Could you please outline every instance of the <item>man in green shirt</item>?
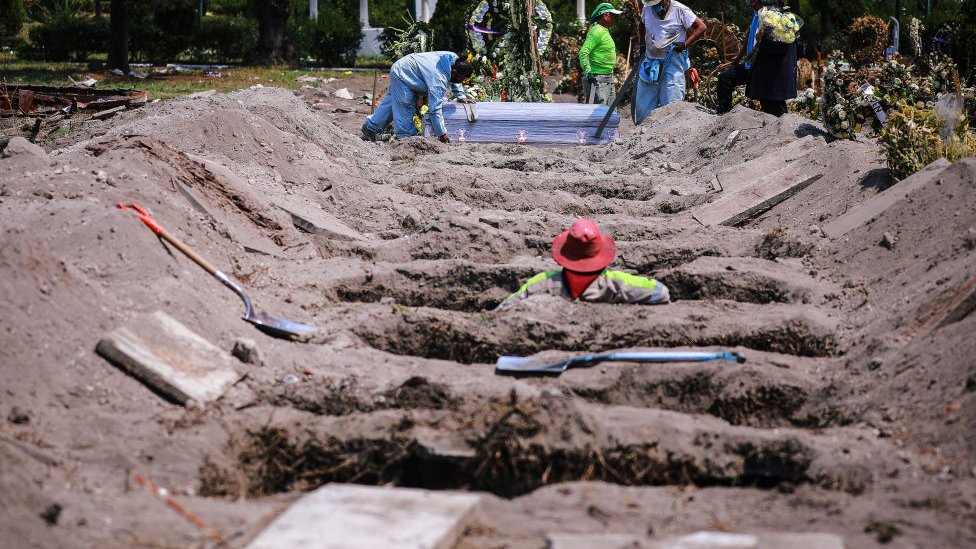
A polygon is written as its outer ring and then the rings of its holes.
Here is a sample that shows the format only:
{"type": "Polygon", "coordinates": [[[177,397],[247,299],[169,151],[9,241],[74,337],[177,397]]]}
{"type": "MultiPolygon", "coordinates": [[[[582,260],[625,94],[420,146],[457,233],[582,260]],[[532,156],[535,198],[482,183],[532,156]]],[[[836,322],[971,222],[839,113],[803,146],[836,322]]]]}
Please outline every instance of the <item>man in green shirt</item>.
{"type": "Polygon", "coordinates": [[[590,19],[592,23],[579,53],[579,59],[584,77],[584,95],[589,103],[610,105],[614,101],[616,93],[616,79],[614,75],[614,70],[616,62],[616,51],[615,44],[608,29],[616,23],[618,16],[623,13],[608,3],[600,3],[592,13],[590,19]]]}

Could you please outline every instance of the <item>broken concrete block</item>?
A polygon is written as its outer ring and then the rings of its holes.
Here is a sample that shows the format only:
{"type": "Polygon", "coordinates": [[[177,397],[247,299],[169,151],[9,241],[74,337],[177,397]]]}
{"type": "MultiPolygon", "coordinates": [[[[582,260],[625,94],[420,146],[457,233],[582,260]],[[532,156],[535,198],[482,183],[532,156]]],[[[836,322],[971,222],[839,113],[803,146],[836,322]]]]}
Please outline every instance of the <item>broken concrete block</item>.
{"type": "Polygon", "coordinates": [[[263,359],[255,341],[248,338],[238,338],[235,342],[231,354],[240,361],[247,364],[263,365],[263,359]]]}
{"type": "Polygon", "coordinates": [[[854,229],[871,221],[879,215],[911,194],[936,179],[939,173],[951,165],[946,159],[940,158],[919,171],[882,192],[824,226],[823,231],[829,237],[840,237],[854,229]]]}
{"type": "Polygon", "coordinates": [[[236,360],[225,352],[160,310],[136,319],[127,325],[114,331],[100,341],[95,349],[97,353],[140,380],[151,388],[181,404],[192,400],[202,403],[212,401],[221,396],[228,387],[241,378],[242,374],[235,370],[236,360]]]}
{"type": "Polygon", "coordinates": [[[365,240],[364,235],[349,227],[333,215],[315,206],[303,203],[290,202],[275,205],[289,214],[295,227],[306,233],[323,235],[328,237],[343,240],[365,240]]]}
{"type": "Polygon", "coordinates": [[[480,497],[473,494],[407,489],[330,484],[316,490],[295,503],[265,529],[248,545],[246,549],[289,549],[297,547],[314,547],[318,549],[345,549],[353,547],[360,549],[447,549],[454,547],[480,501],[480,497]]]}
{"type": "Polygon", "coordinates": [[[3,151],[2,158],[8,158],[15,162],[21,167],[26,170],[38,170],[50,166],[50,160],[44,149],[22,137],[18,136],[10,139],[3,151]]]}
{"type": "Polygon", "coordinates": [[[821,137],[807,136],[778,149],[772,150],[755,159],[719,170],[716,174],[716,180],[712,183],[716,191],[731,192],[748,186],[764,178],[771,173],[783,169],[808,155],[815,150],[827,144],[821,137]]]}
{"type": "Polygon", "coordinates": [[[759,541],[755,536],[744,534],[702,531],[689,535],[672,538],[649,544],[650,549],[759,549],[759,541]]]}
{"type": "Polygon", "coordinates": [[[771,534],[757,534],[759,540],[758,549],[845,549],[845,545],[842,538],[838,535],[822,533],[775,533],[771,534]]]}
{"type": "Polygon", "coordinates": [[[780,203],[792,197],[821,178],[823,174],[810,174],[791,167],[787,167],[742,187],[738,187],[734,190],[727,189],[720,198],[699,208],[693,215],[694,219],[706,226],[719,225],[738,226],[764,213],[780,203]]]}
{"type": "Polygon", "coordinates": [[[639,549],[643,547],[642,542],[643,538],[632,534],[561,534],[547,534],[547,549],[591,549],[595,548],[604,549],[639,549]]]}

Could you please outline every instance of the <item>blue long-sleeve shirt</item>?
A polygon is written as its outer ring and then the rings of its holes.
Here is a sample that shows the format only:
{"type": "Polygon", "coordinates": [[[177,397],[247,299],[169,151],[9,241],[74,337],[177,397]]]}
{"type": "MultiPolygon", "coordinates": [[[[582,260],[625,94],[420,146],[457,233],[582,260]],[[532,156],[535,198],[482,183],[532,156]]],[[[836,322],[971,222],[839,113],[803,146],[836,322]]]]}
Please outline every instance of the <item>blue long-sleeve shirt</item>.
{"type": "MultiPolygon", "coordinates": [[[[760,22],[758,12],[755,13],[750,25],[746,43],[746,55],[748,56],[754,48],[756,44],[756,38],[758,31],[760,22]]],[[[751,63],[746,61],[745,66],[746,70],[751,68],[751,63]]]]}
{"type": "Polygon", "coordinates": [[[442,104],[452,90],[457,98],[466,97],[460,84],[451,83],[451,71],[454,63],[458,57],[455,53],[443,51],[435,51],[412,54],[400,59],[391,68],[391,72],[414,92],[428,94],[428,113],[434,133],[439,136],[447,133],[442,112],[442,104]]]}

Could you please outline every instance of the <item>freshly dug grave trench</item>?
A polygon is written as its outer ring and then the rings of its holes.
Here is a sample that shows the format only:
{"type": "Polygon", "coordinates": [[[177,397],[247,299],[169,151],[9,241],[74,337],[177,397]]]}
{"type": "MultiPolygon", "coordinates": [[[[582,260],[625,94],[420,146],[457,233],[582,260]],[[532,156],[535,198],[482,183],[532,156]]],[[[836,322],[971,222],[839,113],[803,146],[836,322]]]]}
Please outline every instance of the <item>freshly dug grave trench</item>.
{"type": "Polygon", "coordinates": [[[472,312],[491,310],[521,285],[524,280],[535,274],[536,270],[522,267],[501,267],[490,265],[461,264],[449,267],[433,267],[432,271],[426,271],[419,268],[398,267],[392,273],[382,274],[373,273],[367,283],[339,284],[326,294],[333,293],[340,301],[374,303],[389,299],[398,305],[409,307],[427,307],[450,310],[472,312]]]}
{"type": "Polygon", "coordinates": [[[312,422],[261,422],[235,436],[226,455],[206,459],[199,469],[202,494],[212,496],[236,497],[244,493],[253,497],[294,490],[307,490],[332,481],[428,488],[484,490],[507,498],[522,495],[548,484],[581,480],[598,480],[632,486],[670,485],[775,487],[783,483],[812,483],[834,490],[860,492],[873,481],[861,464],[880,450],[872,443],[841,432],[822,437],[788,429],[773,431],[731,426],[721,420],[629,407],[592,407],[564,399],[519,400],[514,394],[509,399],[494,399],[479,406],[456,411],[381,412],[341,418],[319,418],[312,422]]]}
{"type": "Polygon", "coordinates": [[[275,406],[288,406],[301,411],[318,415],[335,416],[389,409],[405,409],[458,410],[463,396],[443,383],[433,382],[423,376],[411,376],[399,385],[380,391],[363,390],[354,378],[324,383],[306,383],[268,388],[256,387],[256,396],[252,405],[269,404],[275,406]]]}
{"type": "MultiPolygon", "coordinates": [[[[836,347],[831,330],[792,308],[783,312],[742,308],[719,315],[705,310],[685,316],[654,317],[655,311],[636,311],[652,307],[633,307],[626,311],[613,305],[566,303],[540,298],[536,302],[558,305],[555,309],[537,309],[534,305],[522,315],[520,310],[473,314],[449,314],[423,309],[398,314],[390,311],[377,311],[368,322],[352,330],[372,347],[395,354],[455,361],[462,363],[494,363],[500,355],[529,355],[548,350],[590,352],[631,347],[672,347],[739,346],[757,350],[794,355],[819,357],[831,355],[836,347]],[[574,316],[560,315],[565,305],[589,309],[574,316]],[[731,315],[746,317],[747,323],[739,322],[731,315]],[[588,319],[588,322],[566,322],[574,318],[588,319]]],[[[661,307],[678,308],[678,304],[661,307]]]]}

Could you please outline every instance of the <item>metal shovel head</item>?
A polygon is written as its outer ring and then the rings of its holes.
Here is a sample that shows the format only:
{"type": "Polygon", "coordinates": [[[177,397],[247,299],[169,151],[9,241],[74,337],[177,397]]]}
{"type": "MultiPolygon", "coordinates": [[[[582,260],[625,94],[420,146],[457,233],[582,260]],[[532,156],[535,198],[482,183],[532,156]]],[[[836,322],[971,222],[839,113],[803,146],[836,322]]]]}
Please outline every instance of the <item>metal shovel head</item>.
{"type": "Polygon", "coordinates": [[[747,360],[739,353],[728,350],[715,352],[689,351],[635,351],[571,356],[567,357],[566,353],[558,353],[546,352],[527,357],[517,356],[500,356],[496,362],[496,373],[514,375],[558,375],[570,367],[585,367],[608,361],[636,362],[642,363],[687,362],[698,362],[718,360],[733,363],[742,363],[747,360]]]}
{"type": "Polygon", "coordinates": [[[304,341],[311,337],[317,330],[315,327],[303,323],[291,321],[274,317],[261,312],[253,311],[242,319],[252,324],[260,330],[271,336],[298,341],[304,341]]]}

